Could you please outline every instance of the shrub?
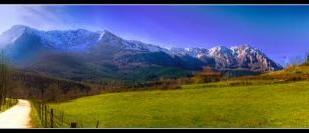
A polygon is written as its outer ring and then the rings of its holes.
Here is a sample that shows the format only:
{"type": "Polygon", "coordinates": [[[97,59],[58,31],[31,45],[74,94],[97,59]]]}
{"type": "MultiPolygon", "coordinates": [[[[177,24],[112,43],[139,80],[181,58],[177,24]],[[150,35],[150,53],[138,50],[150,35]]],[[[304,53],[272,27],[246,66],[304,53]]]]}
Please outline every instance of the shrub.
{"type": "Polygon", "coordinates": [[[194,75],[193,80],[196,83],[204,83],[211,82],[220,81],[222,79],[223,75],[222,73],[218,72],[215,71],[208,67],[206,67],[200,72],[198,72],[194,75]]]}

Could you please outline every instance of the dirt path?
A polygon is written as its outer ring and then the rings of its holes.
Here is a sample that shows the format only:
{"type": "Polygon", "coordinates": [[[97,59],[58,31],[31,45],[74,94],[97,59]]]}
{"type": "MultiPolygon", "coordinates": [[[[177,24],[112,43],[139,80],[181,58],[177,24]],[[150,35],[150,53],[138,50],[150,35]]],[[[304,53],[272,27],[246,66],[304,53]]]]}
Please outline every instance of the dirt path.
{"type": "Polygon", "coordinates": [[[23,100],[19,99],[17,104],[12,107],[4,112],[0,113],[0,128],[30,128],[30,117],[31,105],[29,101],[25,100],[23,100]]]}

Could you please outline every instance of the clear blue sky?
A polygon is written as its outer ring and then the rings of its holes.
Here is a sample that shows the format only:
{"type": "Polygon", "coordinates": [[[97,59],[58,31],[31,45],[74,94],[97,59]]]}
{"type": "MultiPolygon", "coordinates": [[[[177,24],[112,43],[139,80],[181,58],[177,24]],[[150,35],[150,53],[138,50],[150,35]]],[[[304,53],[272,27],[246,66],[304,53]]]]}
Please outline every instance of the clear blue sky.
{"type": "Polygon", "coordinates": [[[260,49],[272,59],[281,64],[283,64],[287,59],[302,56],[309,51],[309,6],[299,5],[288,5],[282,6],[274,5],[270,6],[262,5],[251,6],[245,5],[231,5],[227,6],[219,5],[105,5],[71,6],[67,5],[55,6],[42,6],[38,5],[22,6],[18,6],[0,5],[0,32],[3,32],[15,24],[22,24],[45,30],[56,29],[72,29],[83,28],[95,31],[106,29],[126,39],[134,40],[138,40],[166,47],[202,47],[209,48],[217,45],[230,46],[241,44],[247,44],[260,49]]]}

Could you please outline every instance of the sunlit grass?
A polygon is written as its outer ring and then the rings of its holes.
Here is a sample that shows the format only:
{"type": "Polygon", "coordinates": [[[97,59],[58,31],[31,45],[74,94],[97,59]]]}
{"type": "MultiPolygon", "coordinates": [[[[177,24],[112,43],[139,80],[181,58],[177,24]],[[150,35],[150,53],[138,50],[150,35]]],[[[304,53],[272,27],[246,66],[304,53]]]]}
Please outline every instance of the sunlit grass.
{"type": "Polygon", "coordinates": [[[307,100],[309,95],[309,81],[298,82],[285,84],[254,85],[244,86],[208,87],[204,85],[197,85],[185,86],[179,90],[155,91],[145,91],[133,92],[113,93],[81,98],[68,102],[57,104],[51,104],[52,107],[58,110],[64,110],[68,119],[82,121],[83,127],[95,127],[97,119],[101,122],[100,127],[309,127],[309,101],[307,100]]]}
{"type": "Polygon", "coordinates": [[[271,72],[266,74],[267,75],[272,75],[287,74],[309,74],[309,65],[302,65],[300,66],[291,66],[285,69],[278,71],[271,72]]]}
{"type": "Polygon", "coordinates": [[[15,105],[17,104],[18,100],[16,99],[7,98],[4,100],[6,100],[4,105],[1,106],[0,108],[1,108],[0,112],[3,112],[15,105]]]}
{"type": "Polygon", "coordinates": [[[31,111],[30,115],[31,121],[30,121],[32,128],[42,128],[43,127],[41,123],[37,109],[34,107],[34,101],[31,101],[31,111]]]}

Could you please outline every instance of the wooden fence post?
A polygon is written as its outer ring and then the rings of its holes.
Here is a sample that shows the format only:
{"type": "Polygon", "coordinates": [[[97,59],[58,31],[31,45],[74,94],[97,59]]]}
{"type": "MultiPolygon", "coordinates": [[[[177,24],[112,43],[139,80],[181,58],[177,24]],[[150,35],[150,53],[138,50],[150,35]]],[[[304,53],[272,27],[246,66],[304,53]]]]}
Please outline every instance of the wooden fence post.
{"type": "Polygon", "coordinates": [[[76,128],[77,127],[77,123],[75,122],[71,122],[70,127],[71,128],[76,128]]]}
{"type": "Polygon", "coordinates": [[[43,126],[43,105],[41,103],[40,110],[40,117],[41,123],[43,126]]]}
{"type": "Polygon", "coordinates": [[[44,120],[44,124],[46,128],[47,126],[47,106],[45,104],[44,108],[45,112],[43,113],[45,113],[44,116],[45,114],[44,120]]]}
{"type": "Polygon", "coordinates": [[[51,122],[50,125],[51,123],[51,128],[54,128],[54,117],[53,119],[54,116],[53,109],[51,109],[50,122],[51,122]]]}
{"type": "Polygon", "coordinates": [[[43,121],[44,115],[44,105],[42,103],[41,108],[41,118],[43,121]]]}
{"type": "Polygon", "coordinates": [[[42,120],[43,114],[42,109],[43,111],[43,106],[44,105],[40,104],[40,110],[39,108],[40,112],[39,111],[40,115],[40,119],[42,120]]]}
{"type": "Polygon", "coordinates": [[[97,129],[99,126],[99,121],[98,119],[96,126],[97,129]]]}
{"type": "Polygon", "coordinates": [[[65,113],[61,112],[61,125],[63,125],[64,121],[64,114],[65,113]]]}
{"type": "Polygon", "coordinates": [[[40,119],[41,119],[41,104],[39,104],[39,106],[37,107],[39,107],[38,111],[40,119]]]}

